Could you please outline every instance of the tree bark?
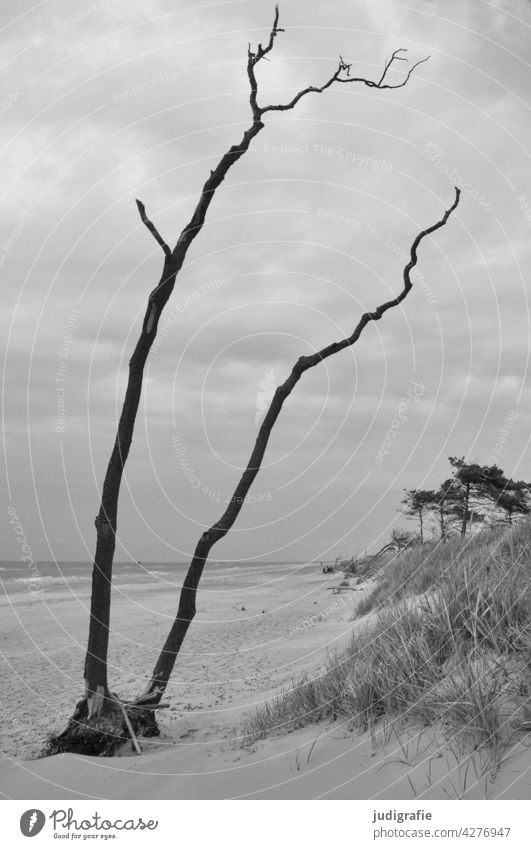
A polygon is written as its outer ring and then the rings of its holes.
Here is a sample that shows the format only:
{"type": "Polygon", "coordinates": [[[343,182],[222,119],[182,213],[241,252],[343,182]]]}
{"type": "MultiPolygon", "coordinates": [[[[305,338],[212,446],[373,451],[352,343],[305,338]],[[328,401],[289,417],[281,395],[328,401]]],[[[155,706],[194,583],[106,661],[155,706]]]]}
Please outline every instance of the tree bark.
{"type": "Polygon", "coordinates": [[[213,546],[230,531],[240,512],[246,496],[260,468],[272,430],[285,402],[305,372],[319,364],[329,357],[355,344],[368,323],[380,319],[386,311],[400,304],[407,296],[412,287],[410,272],[417,263],[417,249],[423,238],[445,225],[449,217],[459,203],[460,190],[456,188],[455,200],[439,221],[419,234],[413,242],[410,253],[410,259],[403,272],[403,289],[397,297],[377,307],[374,311],[363,314],[351,336],[330,345],[312,355],[299,357],[286,381],[277,388],[259,431],[255,444],[246,468],[235,490],[229,505],[219,520],[201,535],[182,586],[176,617],[155,666],[145,694],[142,698],[152,698],[155,703],[160,699],[166,688],[179,651],[196,611],[195,601],[198,585],[209,554],[213,546]]]}

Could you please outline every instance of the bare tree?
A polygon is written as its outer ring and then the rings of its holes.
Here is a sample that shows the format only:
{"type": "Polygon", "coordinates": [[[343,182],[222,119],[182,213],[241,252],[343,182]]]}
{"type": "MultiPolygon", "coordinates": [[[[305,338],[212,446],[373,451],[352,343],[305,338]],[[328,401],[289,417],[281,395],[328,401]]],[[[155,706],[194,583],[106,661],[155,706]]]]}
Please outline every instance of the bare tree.
{"type": "MultiPolygon", "coordinates": [[[[109,690],[107,674],[112,571],[117,529],[118,499],[124,468],[130,449],[141,394],[145,364],[156,336],[161,314],[170,296],[191,244],[203,227],[208,209],[216,192],[230,169],[248,150],[251,142],[265,126],[263,118],[269,113],[291,110],[308,94],[324,92],[334,84],[358,83],[373,89],[398,89],[406,85],[416,67],[430,57],[424,58],[409,67],[406,74],[397,82],[390,82],[390,76],[396,63],[408,61],[403,48],[394,51],[376,80],[351,75],[351,65],[341,57],[333,74],[320,86],[311,85],[299,91],[288,102],[261,106],[258,101],[257,65],[272,51],[277,37],[283,30],[279,25],[279,10],[277,5],[267,45],[258,44],[255,50],[248,48],[247,72],[250,88],[251,122],[238,144],[231,146],[211,172],[203,187],[192,217],[181,233],[174,248],[170,248],[148,216],[142,201],[136,201],[141,220],[160,246],[164,255],[161,278],[149,296],[140,335],[129,363],[128,381],[114,445],[104,479],[100,509],[95,521],[97,536],[93,571],[89,634],[85,665],[85,696],[77,705],[72,719],[63,733],[50,739],[50,750],[112,751],[122,725],[123,703],[109,690]]],[[[129,704],[130,715],[138,725],[151,726],[156,732],[152,711],[166,685],[178,651],[195,610],[195,593],[204,564],[212,545],[228,532],[242,507],[235,499],[218,523],[202,535],[194,556],[183,588],[177,619],[164,647],[146,694],[135,702],[138,712],[129,704]],[[151,705],[151,711],[140,709],[142,704],[151,705]]],[[[243,498],[257,473],[271,428],[286,398],[305,371],[332,354],[354,343],[367,322],[380,318],[386,310],[396,304],[392,301],[365,315],[351,338],[335,344],[313,356],[300,359],[286,382],[277,391],[263,425],[248,467],[235,493],[236,498],[243,498]]],[[[442,225],[444,221],[422,234],[412,250],[412,268],[416,261],[416,246],[423,235],[442,225]]],[[[407,293],[406,289],[395,301],[399,304],[407,293]]]]}
{"type": "Polygon", "coordinates": [[[403,271],[403,289],[395,298],[380,305],[372,312],[364,313],[350,336],[331,344],[312,355],[299,357],[286,381],[277,388],[259,431],[250,459],[226,510],[218,521],[202,534],[197,545],[181,591],[177,615],[155,667],[143,701],[150,695],[155,701],[160,699],[166,687],[178,653],[187,631],[196,611],[195,604],[196,592],[206,561],[213,546],[229,532],[240,512],[246,496],[260,468],[272,429],[285,402],[305,372],[332,356],[356,343],[366,325],[381,318],[388,310],[399,305],[407,296],[412,287],[410,275],[417,262],[417,250],[422,239],[444,226],[459,202],[460,191],[456,186],[454,202],[437,223],[420,232],[412,244],[409,261],[403,271]]]}

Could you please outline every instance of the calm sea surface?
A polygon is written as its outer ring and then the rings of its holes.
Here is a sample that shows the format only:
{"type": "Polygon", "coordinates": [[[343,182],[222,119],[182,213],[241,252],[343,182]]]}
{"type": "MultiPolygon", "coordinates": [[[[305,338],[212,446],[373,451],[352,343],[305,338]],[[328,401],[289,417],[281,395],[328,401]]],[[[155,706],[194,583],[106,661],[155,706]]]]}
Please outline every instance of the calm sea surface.
{"type": "MultiPolygon", "coordinates": [[[[48,593],[69,589],[77,594],[89,593],[92,571],[92,563],[63,561],[59,562],[42,561],[36,562],[30,568],[29,564],[19,561],[0,561],[0,586],[5,594],[10,595],[38,589],[48,593]]],[[[292,573],[306,574],[310,571],[316,571],[316,567],[299,563],[233,562],[213,562],[207,564],[201,583],[212,588],[229,584],[233,586],[279,579],[292,573]]],[[[163,587],[180,587],[189,563],[138,563],[132,562],[115,562],[113,570],[113,584],[118,587],[147,585],[163,587]]]]}

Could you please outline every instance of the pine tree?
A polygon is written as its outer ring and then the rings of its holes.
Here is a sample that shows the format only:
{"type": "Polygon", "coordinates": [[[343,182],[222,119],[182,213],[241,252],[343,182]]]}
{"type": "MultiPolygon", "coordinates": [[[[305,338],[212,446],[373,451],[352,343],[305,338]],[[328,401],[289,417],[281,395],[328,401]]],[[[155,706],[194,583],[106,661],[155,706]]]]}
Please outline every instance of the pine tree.
{"type": "Polygon", "coordinates": [[[432,512],[436,503],[436,492],[432,490],[418,490],[403,490],[406,494],[400,503],[404,505],[402,512],[408,516],[415,517],[419,522],[419,535],[421,545],[424,541],[424,524],[427,515],[432,512]]]}

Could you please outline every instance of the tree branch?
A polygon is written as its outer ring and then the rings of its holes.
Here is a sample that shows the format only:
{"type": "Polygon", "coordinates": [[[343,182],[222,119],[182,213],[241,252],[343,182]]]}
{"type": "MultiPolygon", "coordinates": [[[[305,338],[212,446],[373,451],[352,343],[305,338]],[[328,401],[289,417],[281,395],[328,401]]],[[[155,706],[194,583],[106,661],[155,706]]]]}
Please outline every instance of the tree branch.
{"type": "Polygon", "coordinates": [[[360,83],[368,87],[382,90],[387,89],[397,89],[405,86],[416,68],[427,61],[432,57],[428,56],[416,62],[409,70],[406,76],[400,83],[390,84],[385,82],[388,71],[394,61],[409,61],[404,57],[397,56],[398,52],[406,52],[405,47],[395,51],[385,67],[379,80],[372,80],[362,77],[350,77],[351,64],[344,61],[341,56],[336,71],[322,86],[309,86],[297,93],[292,100],[285,104],[279,104],[258,108],[259,115],[272,111],[286,111],[292,109],[299,101],[303,97],[310,93],[321,93],[335,83],[360,83]],[[341,76],[342,72],[346,72],[346,77],[341,76]]]}
{"type": "Polygon", "coordinates": [[[159,233],[152,221],[147,217],[144,204],[140,200],[136,199],[136,204],[142,221],[148,230],[151,232],[155,239],[162,248],[167,258],[171,256],[171,250],[159,233]]]}
{"type": "Polygon", "coordinates": [[[311,356],[303,356],[298,359],[286,381],[277,388],[261,426],[247,466],[237,485],[228,507],[218,521],[200,536],[182,588],[176,618],[153,671],[151,680],[144,697],[151,695],[154,701],[159,700],[166,687],[181,645],[196,611],[195,603],[197,588],[210,551],[215,544],[229,532],[240,512],[248,492],[260,468],[267,446],[271,431],[286,400],[300,379],[303,373],[333,355],[356,343],[368,322],[379,320],[390,309],[400,304],[407,296],[412,287],[411,272],[418,262],[417,251],[423,239],[445,225],[448,219],[459,203],[460,191],[456,186],[454,202],[438,222],[420,232],[414,240],[410,250],[410,259],[403,271],[403,289],[396,297],[376,307],[375,311],[364,313],[350,336],[326,347],[311,356]]]}
{"type": "MultiPolygon", "coordinates": [[[[396,50],[387,64],[381,77],[376,86],[377,88],[384,89],[384,88],[391,89],[402,87],[406,85],[415,69],[420,65],[428,61],[431,57],[430,55],[419,60],[412,65],[403,81],[393,85],[384,83],[387,73],[392,65],[393,61],[409,61],[406,57],[397,56],[399,52],[407,52],[407,49],[401,48],[403,49],[396,50]]],[[[340,80],[343,82],[347,82],[349,80],[340,80]]]]}
{"type": "Polygon", "coordinates": [[[341,82],[345,80],[340,80],[339,75],[344,68],[340,62],[335,73],[321,86],[309,86],[304,89],[299,91],[288,103],[282,104],[272,104],[259,109],[260,116],[268,112],[275,111],[287,111],[293,109],[299,101],[309,93],[322,93],[331,86],[335,82],[341,82]]]}
{"type": "Polygon", "coordinates": [[[309,93],[322,93],[336,82],[341,83],[361,83],[371,88],[384,89],[394,89],[404,87],[417,67],[428,60],[429,55],[413,64],[403,80],[399,83],[391,84],[386,82],[387,76],[394,63],[399,61],[408,62],[407,57],[400,54],[407,53],[407,48],[400,48],[394,51],[391,57],[387,62],[379,79],[373,80],[362,77],[350,77],[351,65],[340,56],[338,66],[335,72],[325,83],[320,86],[311,85],[301,90],[288,102],[284,104],[271,104],[260,108],[257,101],[258,87],[255,72],[255,67],[273,48],[276,37],[279,32],[285,32],[278,26],[279,14],[278,4],[275,8],[275,17],[268,44],[265,48],[259,43],[256,52],[252,52],[250,43],[248,49],[248,62],[247,69],[251,90],[250,100],[253,118],[258,121],[265,113],[273,111],[287,111],[293,109],[298,102],[309,93]],[[343,72],[347,76],[340,76],[343,72]]]}
{"type": "Polygon", "coordinates": [[[381,77],[378,84],[382,84],[388,71],[391,67],[394,61],[407,61],[407,57],[399,55],[408,51],[404,48],[399,48],[394,51],[385,66],[381,77]]]}
{"type": "Polygon", "coordinates": [[[254,121],[259,121],[261,116],[261,111],[257,103],[257,95],[258,87],[254,69],[255,67],[273,48],[276,37],[279,32],[284,32],[284,30],[278,27],[279,15],[278,3],[275,7],[275,16],[268,43],[264,49],[259,42],[256,53],[252,52],[250,42],[248,48],[248,60],[247,69],[251,90],[251,94],[250,101],[254,121]]]}
{"type": "Polygon", "coordinates": [[[271,51],[274,45],[275,38],[279,32],[283,32],[286,31],[278,26],[279,16],[279,7],[277,3],[275,6],[275,13],[274,22],[272,27],[268,44],[264,49],[259,42],[256,54],[253,54],[253,64],[255,65],[271,51]]]}

